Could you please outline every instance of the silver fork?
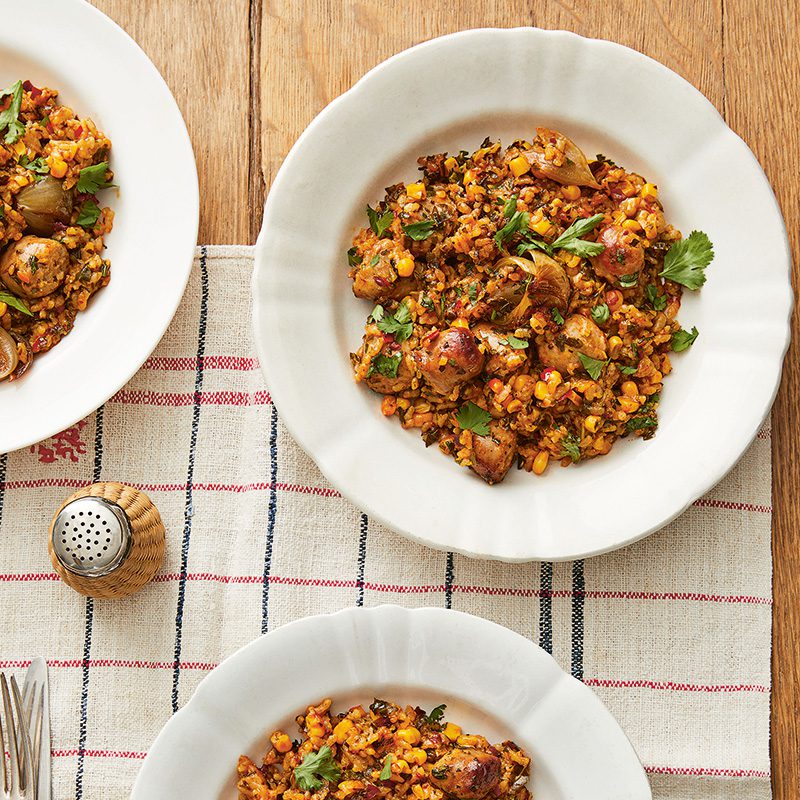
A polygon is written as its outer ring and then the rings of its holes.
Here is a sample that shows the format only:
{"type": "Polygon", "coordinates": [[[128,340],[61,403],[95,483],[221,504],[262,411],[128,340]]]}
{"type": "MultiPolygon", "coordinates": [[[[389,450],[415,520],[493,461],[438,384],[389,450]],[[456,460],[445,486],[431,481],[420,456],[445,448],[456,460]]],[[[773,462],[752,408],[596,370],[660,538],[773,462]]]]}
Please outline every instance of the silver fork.
{"type": "Polygon", "coordinates": [[[36,792],[32,800],[51,800],[51,781],[50,768],[51,750],[49,714],[48,665],[42,656],[33,659],[26,674],[22,692],[22,698],[24,709],[24,716],[32,742],[33,770],[36,792]]]}
{"type": "Polygon", "coordinates": [[[16,679],[12,676],[9,683],[4,673],[0,672],[0,690],[2,694],[3,713],[0,717],[0,746],[2,753],[3,790],[6,800],[35,800],[36,795],[35,766],[28,726],[24,714],[22,701],[16,679]],[[5,756],[6,749],[9,754],[8,763],[5,756]]]}

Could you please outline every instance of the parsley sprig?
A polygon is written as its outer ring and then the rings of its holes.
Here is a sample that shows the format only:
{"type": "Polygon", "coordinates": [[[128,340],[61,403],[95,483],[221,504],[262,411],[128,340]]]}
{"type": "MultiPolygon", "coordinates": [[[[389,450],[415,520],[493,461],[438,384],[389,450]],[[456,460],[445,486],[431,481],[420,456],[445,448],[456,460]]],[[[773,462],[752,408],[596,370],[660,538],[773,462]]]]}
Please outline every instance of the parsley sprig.
{"type": "Polygon", "coordinates": [[[691,290],[696,290],[703,286],[706,280],[705,269],[710,264],[714,257],[713,245],[708,236],[702,231],[693,231],[688,237],[673,244],[668,251],[664,260],[664,267],[660,276],[685,286],[691,290]]]}
{"type": "Polygon", "coordinates": [[[562,249],[582,257],[589,257],[598,255],[606,248],[601,242],[591,242],[581,238],[593,230],[604,218],[604,214],[597,214],[587,218],[575,220],[551,245],[530,235],[525,236],[527,241],[518,246],[517,251],[519,255],[531,249],[540,249],[552,256],[555,250],[562,249]]]}
{"type": "Polygon", "coordinates": [[[382,216],[376,210],[367,205],[366,211],[371,229],[376,233],[379,238],[383,236],[394,220],[394,215],[392,211],[388,209],[382,216]]]}
{"type": "Polygon", "coordinates": [[[25,125],[18,119],[20,111],[23,90],[21,81],[18,80],[8,88],[0,91],[0,100],[8,96],[12,97],[8,107],[4,110],[0,112],[0,131],[6,128],[4,139],[5,144],[12,144],[16,142],[25,131],[25,125]]]}
{"type": "Polygon", "coordinates": [[[580,442],[577,436],[573,433],[568,433],[561,439],[562,453],[561,457],[569,456],[574,463],[577,463],[581,459],[580,446],[580,442]]]}
{"type": "Polygon", "coordinates": [[[608,361],[596,359],[588,356],[583,353],[579,352],[578,356],[583,366],[592,378],[594,380],[598,379],[604,367],[607,365],[608,361]]]}
{"type": "Polygon", "coordinates": [[[402,357],[400,353],[388,356],[380,354],[372,360],[369,373],[370,375],[376,372],[386,377],[393,378],[397,377],[398,370],[402,357]]]}
{"type": "Polygon", "coordinates": [[[79,193],[94,194],[100,190],[114,186],[105,180],[105,175],[108,169],[108,161],[104,161],[96,165],[85,167],[80,171],[77,183],[76,188],[79,193]]]}
{"type": "Polygon", "coordinates": [[[8,293],[0,291],[0,302],[4,303],[9,306],[29,316],[33,316],[32,313],[24,302],[15,296],[8,293]]]}
{"type": "Polygon", "coordinates": [[[456,415],[456,420],[461,429],[470,430],[481,436],[485,436],[490,433],[489,425],[491,418],[491,414],[478,406],[471,401],[469,401],[460,408],[456,415]]]}
{"type": "Polygon", "coordinates": [[[294,769],[294,776],[298,787],[304,791],[314,792],[322,787],[326,781],[335,782],[339,780],[341,773],[340,769],[334,760],[332,752],[329,746],[325,745],[317,752],[308,753],[301,764],[294,769]]]}
{"type": "Polygon", "coordinates": [[[392,777],[391,766],[394,758],[392,753],[388,753],[386,757],[381,771],[379,777],[380,780],[388,780],[392,777]]]}
{"type": "Polygon", "coordinates": [[[402,225],[403,232],[415,241],[421,241],[426,239],[431,236],[437,225],[435,220],[424,220],[406,225],[402,225]]]}
{"type": "Polygon", "coordinates": [[[682,352],[689,348],[695,341],[698,338],[699,332],[697,328],[693,326],[692,331],[687,331],[682,329],[674,333],[672,337],[671,344],[672,350],[675,352],[682,352]]]}
{"type": "Polygon", "coordinates": [[[371,318],[382,332],[393,335],[395,339],[398,343],[402,343],[410,337],[413,330],[413,326],[409,309],[405,302],[402,302],[393,315],[386,312],[382,305],[377,305],[372,311],[371,318]]]}

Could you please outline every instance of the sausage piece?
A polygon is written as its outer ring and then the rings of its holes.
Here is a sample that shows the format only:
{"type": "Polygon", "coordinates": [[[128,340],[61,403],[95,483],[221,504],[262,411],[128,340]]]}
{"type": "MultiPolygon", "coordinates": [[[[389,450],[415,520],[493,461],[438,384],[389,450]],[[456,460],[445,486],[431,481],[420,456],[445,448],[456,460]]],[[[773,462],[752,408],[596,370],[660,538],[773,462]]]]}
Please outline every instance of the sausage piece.
{"type": "Polygon", "coordinates": [[[553,339],[539,343],[538,348],[539,357],[544,365],[555,369],[564,374],[573,374],[584,368],[578,354],[581,353],[592,358],[606,360],[606,337],[596,324],[581,314],[573,314],[566,319],[560,331],[553,339]]]}
{"type": "Polygon", "coordinates": [[[600,277],[613,282],[623,276],[634,275],[640,272],[644,264],[644,251],[642,247],[634,243],[638,240],[635,235],[621,226],[611,225],[603,229],[598,236],[598,242],[604,245],[605,249],[597,256],[591,259],[596,274],[600,277]]]}
{"type": "Polygon", "coordinates": [[[484,797],[498,785],[501,777],[501,759],[494,755],[472,748],[459,748],[451,751],[437,761],[432,768],[431,782],[446,793],[462,800],[479,800],[484,797]]]}
{"type": "Polygon", "coordinates": [[[516,452],[517,438],[517,432],[501,427],[498,423],[491,423],[490,428],[490,434],[486,436],[473,436],[474,471],[484,480],[491,485],[502,481],[513,463],[516,452]]]}
{"type": "Polygon", "coordinates": [[[54,240],[32,236],[25,236],[7,248],[0,259],[0,280],[13,293],[24,298],[33,299],[43,297],[57,290],[64,282],[69,266],[69,254],[64,245],[54,240]]]}
{"type": "Polygon", "coordinates": [[[350,275],[353,281],[353,293],[357,297],[374,301],[381,301],[403,298],[420,287],[414,277],[405,278],[399,277],[396,268],[397,261],[407,254],[393,242],[389,240],[378,240],[365,254],[362,263],[351,270],[350,275]]]}
{"type": "Polygon", "coordinates": [[[480,351],[472,334],[463,328],[453,327],[437,336],[431,345],[419,348],[414,354],[418,369],[437,394],[448,395],[457,387],[470,380],[482,371],[484,363],[484,354],[480,351]]]}

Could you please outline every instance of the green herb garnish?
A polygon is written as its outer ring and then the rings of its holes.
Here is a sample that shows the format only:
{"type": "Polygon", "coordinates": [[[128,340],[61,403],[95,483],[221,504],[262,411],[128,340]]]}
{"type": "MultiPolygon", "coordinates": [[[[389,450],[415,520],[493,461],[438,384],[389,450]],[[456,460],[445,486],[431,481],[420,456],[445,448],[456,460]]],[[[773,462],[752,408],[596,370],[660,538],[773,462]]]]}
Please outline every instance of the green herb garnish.
{"type": "Polygon", "coordinates": [[[508,335],[504,341],[508,346],[515,350],[524,349],[529,346],[529,341],[525,339],[519,338],[512,335],[508,335]]]}
{"type": "Polygon", "coordinates": [[[654,309],[658,311],[661,311],[665,309],[667,302],[666,296],[658,293],[658,288],[653,284],[648,284],[646,287],[646,294],[654,309]]]}
{"type": "Polygon", "coordinates": [[[33,316],[32,313],[24,302],[15,296],[5,292],[0,291],[0,302],[4,303],[9,306],[29,316],[33,316]]]}
{"type": "Polygon", "coordinates": [[[301,764],[294,769],[294,776],[298,787],[303,791],[313,792],[321,788],[326,781],[334,782],[339,780],[341,773],[340,769],[333,759],[333,755],[329,746],[325,745],[317,752],[308,753],[301,764]]]}
{"type": "Polygon", "coordinates": [[[527,232],[529,228],[530,215],[526,212],[514,211],[505,226],[496,233],[494,238],[498,248],[503,247],[505,241],[517,233],[523,232],[527,232]]]}
{"type": "Polygon", "coordinates": [[[83,203],[79,209],[79,214],[75,224],[85,228],[92,228],[96,223],[100,215],[101,211],[95,202],[87,199],[83,203]]]}
{"type": "Polygon", "coordinates": [[[627,375],[631,375],[637,372],[638,367],[623,365],[618,365],[620,372],[627,375]]]}
{"type": "Polygon", "coordinates": [[[630,288],[634,286],[638,283],[639,273],[632,273],[627,275],[619,276],[617,280],[620,286],[624,288],[630,288]]]}
{"type": "Polygon", "coordinates": [[[19,79],[7,89],[0,91],[0,100],[7,96],[11,96],[11,101],[7,109],[0,111],[0,131],[7,128],[4,138],[5,144],[12,144],[16,142],[25,131],[25,125],[18,119],[20,111],[23,90],[22,83],[19,79]]]}
{"type": "Polygon", "coordinates": [[[444,712],[447,707],[446,704],[441,704],[432,709],[430,713],[426,715],[425,720],[429,723],[438,723],[443,718],[444,712]]]}
{"type": "Polygon", "coordinates": [[[475,303],[477,299],[477,283],[471,283],[468,288],[468,295],[472,303],[475,303]]]}
{"type": "Polygon", "coordinates": [[[565,321],[564,318],[557,308],[553,307],[551,310],[551,316],[554,322],[559,325],[563,325],[565,321]]]}
{"type": "Polygon", "coordinates": [[[594,380],[598,379],[604,367],[608,362],[604,360],[599,360],[588,356],[579,352],[578,356],[583,366],[592,378],[594,380]]]}
{"type": "Polygon", "coordinates": [[[516,211],[517,199],[517,195],[514,195],[505,201],[503,208],[503,218],[511,218],[516,211]]]}
{"type": "Polygon", "coordinates": [[[376,233],[379,238],[382,237],[388,228],[392,223],[394,219],[394,215],[392,211],[388,209],[382,216],[374,209],[367,205],[366,211],[371,229],[376,233]]]}
{"type": "Polygon", "coordinates": [[[393,754],[389,753],[385,759],[384,764],[379,776],[380,780],[387,780],[391,778],[391,767],[393,759],[393,754]]]}
{"type": "Polygon", "coordinates": [[[402,226],[403,231],[414,241],[421,241],[426,239],[433,233],[436,223],[434,220],[423,220],[421,221],[402,226]]]}
{"type": "Polygon", "coordinates": [[[706,281],[705,269],[710,264],[714,257],[713,246],[708,236],[702,231],[693,231],[689,237],[673,244],[668,251],[664,260],[664,267],[660,276],[685,286],[691,290],[699,289],[706,281]]]}
{"type": "Polygon", "coordinates": [[[397,377],[398,370],[402,357],[399,353],[392,356],[388,356],[381,354],[375,357],[371,363],[370,370],[370,374],[377,372],[383,376],[393,378],[397,377]]]}
{"type": "Polygon", "coordinates": [[[610,316],[610,311],[608,305],[605,303],[601,303],[591,309],[590,313],[592,318],[596,323],[601,324],[607,321],[610,316]]]}
{"type": "Polygon", "coordinates": [[[27,264],[29,268],[32,275],[36,274],[39,268],[39,263],[38,258],[33,254],[28,260],[27,264]]]}
{"type": "Polygon", "coordinates": [[[690,332],[682,329],[673,334],[671,342],[672,350],[675,352],[682,352],[689,348],[695,341],[699,334],[698,329],[694,326],[690,332]]]}
{"type": "Polygon", "coordinates": [[[383,308],[377,305],[371,317],[376,321],[378,327],[382,332],[393,335],[397,342],[401,343],[410,337],[413,329],[410,312],[404,301],[400,305],[393,315],[385,312],[383,308]],[[375,319],[375,311],[380,308],[381,319],[375,319]]]}
{"type": "Polygon", "coordinates": [[[105,175],[108,169],[108,162],[105,161],[98,164],[81,169],[76,186],[77,191],[80,193],[93,194],[102,189],[111,187],[113,184],[105,181],[105,175]]]}
{"type": "Polygon", "coordinates": [[[552,250],[563,249],[582,257],[596,256],[606,248],[602,243],[590,242],[580,238],[594,229],[604,218],[604,214],[597,214],[588,218],[577,220],[564,231],[551,245],[552,250]]]}
{"type": "Polygon", "coordinates": [[[348,264],[353,267],[357,266],[362,263],[363,259],[358,257],[357,251],[356,247],[352,247],[347,250],[348,264]]]}
{"type": "Polygon", "coordinates": [[[561,441],[562,453],[561,457],[569,456],[574,463],[577,463],[581,458],[579,437],[572,433],[567,433],[561,441]]]}
{"type": "Polygon", "coordinates": [[[470,430],[481,436],[486,436],[490,433],[489,424],[491,420],[491,415],[471,401],[469,401],[460,408],[456,415],[456,420],[461,429],[470,430]]]}

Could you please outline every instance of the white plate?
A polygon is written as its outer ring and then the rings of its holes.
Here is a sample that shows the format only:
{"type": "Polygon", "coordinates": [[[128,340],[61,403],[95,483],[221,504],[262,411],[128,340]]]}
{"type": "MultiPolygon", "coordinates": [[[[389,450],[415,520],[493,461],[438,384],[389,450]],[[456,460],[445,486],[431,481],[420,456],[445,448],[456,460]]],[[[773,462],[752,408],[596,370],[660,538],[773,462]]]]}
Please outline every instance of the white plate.
{"type": "Polygon", "coordinates": [[[88,309],[78,315],[73,331],[51,351],[38,357],[23,380],[0,383],[0,453],[18,449],[59,432],[92,412],[126,383],[155,348],[177,309],[190,272],[197,236],[199,200],[196,169],[191,144],[179,109],[158,71],[131,38],[100,12],[82,0],[0,0],[0,19],[20,22],[0,25],[0,84],[4,88],[19,78],[60,90],[59,101],[92,120],[112,139],[111,164],[119,189],[101,193],[101,202],[115,211],[114,229],[107,239],[106,255],[111,259],[111,283],[91,300],[88,309]]]}
{"type": "Polygon", "coordinates": [[[268,197],[253,277],[255,341],[267,380],[287,428],[337,489],[368,513],[407,536],[438,548],[511,561],[576,558],[618,548],[663,526],[724,476],[755,436],[774,399],[789,338],[790,258],[784,225],[772,191],[752,153],[697,90],[663,65],[620,45],[563,32],[524,29],[467,31],[424,43],[383,62],[313,120],[285,160],[268,197]],[[620,442],[609,455],[568,469],[552,467],[542,479],[514,469],[502,484],[491,487],[432,448],[427,451],[420,437],[381,417],[379,396],[354,383],[347,354],[358,346],[370,304],[352,297],[345,254],[355,230],[365,224],[364,206],[382,198],[384,187],[417,174],[417,155],[476,148],[486,135],[505,141],[528,135],[537,123],[562,130],[591,155],[601,152],[658,184],[668,219],[686,234],[697,228],[708,232],[717,253],[701,293],[686,292],[680,319],[685,327],[698,326],[701,335],[689,352],[674,358],[674,373],[665,381],[658,434],[652,441],[620,442]]]}
{"type": "Polygon", "coordinates": [[[169,721],[152,746],[134,785],[132,800],[172,800],[191,797],[197,800],[235,800],[235,767],[241,752],[258,760],[268,748],[268,736],[275,728],[295,732],[294,717],[310,704],[331,696],[336,711],[380,697],[430,708],[446,702],[446,718],[492,740],[512,739],[533,757],[531,789],[536,800],[650,800],[649,783],[631,745],[608,710],[588,687],[566,674],[548,654],[528,640],[496,624],[463,613],[438,609],[409,610],[388,605],[371,609],[352,609],[303,619],[266,634],[227,659],[202,682],[188,704],[169,721]]]}

